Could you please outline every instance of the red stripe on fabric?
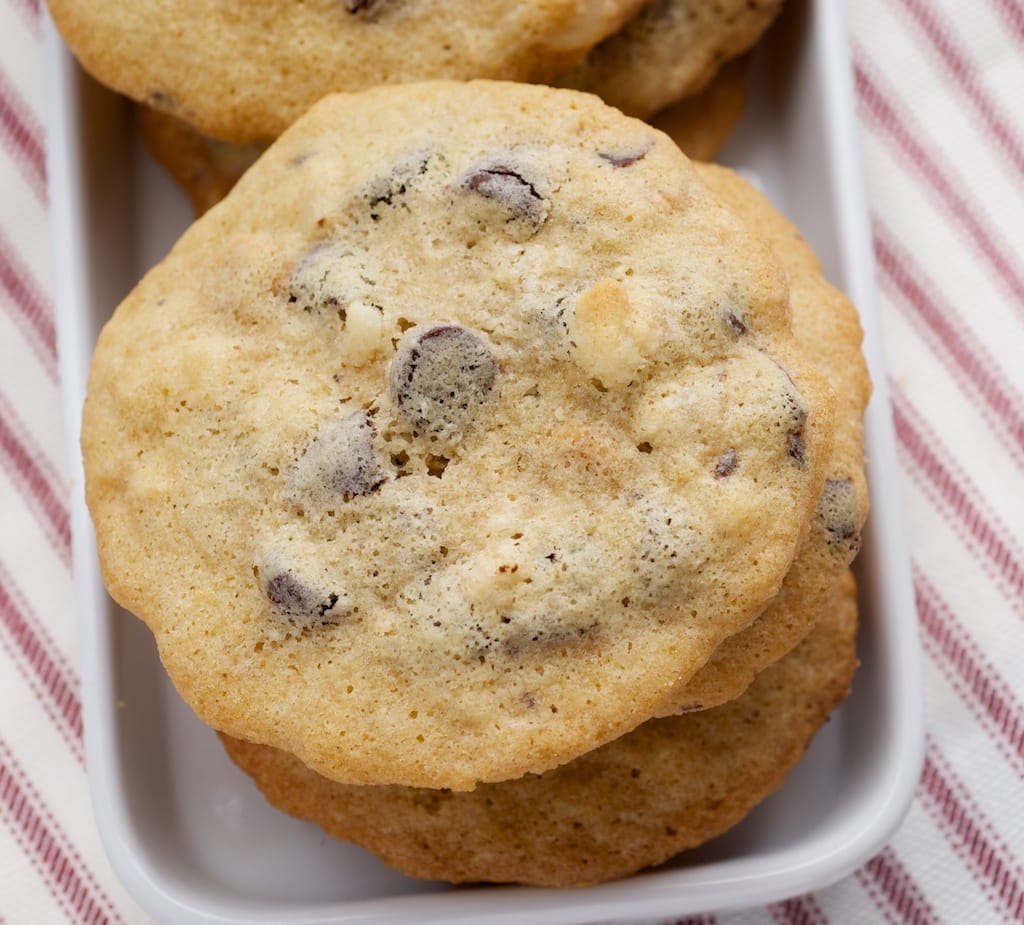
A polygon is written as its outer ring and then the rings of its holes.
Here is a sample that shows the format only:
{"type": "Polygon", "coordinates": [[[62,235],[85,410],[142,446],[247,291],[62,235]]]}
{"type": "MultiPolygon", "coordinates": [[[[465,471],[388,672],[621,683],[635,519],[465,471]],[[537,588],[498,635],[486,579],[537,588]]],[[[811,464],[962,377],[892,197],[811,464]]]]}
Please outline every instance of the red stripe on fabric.
{"type": "Polygon", "coordinates": [[[713,916],[688,916],[678,919],[672,920],[671,925],[715,925],[717,919],[713,916]]]}
{"type": "Polygon", "coordinates": [[[857,873],[858,879],[887,920],[895,925],[930,925],[939,921],[934,910],[915,881],[903,866],[891,848],[887,847],[865,864],[857,873]]]}
{"type": "Polygon", "coordinates": [[[12,312],[7,308],[14,321],[23,332],[51,379],[57,381],[57,362],[56,335],[51,304],[36,285],[30,270],[20,263],[14,249],[4,235],[0,232],[0,292],[5,293],[8,299],[0,299],[0,303],[9,303],[18,311],[12,312]]]}
{"type": "Polygon", "coordinates": [[[985,815],[974,802],[961,782],[944,760],[935,742],[929,738],[925,756],[921,792],[925,802],[956,852],[967,865],[975,880],[998,911],[1011,917],[1012,921],[1022,921],[1024,916],[1024,878],[1019,866],[1013,863],[1011,853],[996,833],[985,815]]]}
{"type": "Polygon", "coordinates": [[[908,310],[907,315],[968,395],[981,400],[979,409],[990,425],[1007,440],[1006,448],[1016,463],[1024,469],[1024,398],[1004,375],[997,360],[962,321],[956,309],[937,294],[921,268],[906,250],[900,246],[880,218],[873,214],[874,248],[881,283],[891,285],[900,297],[895,304],[908,310]]]}
{"type": "Polygon", "coordinates": [[[37,121],[15,86],[11,83],[4,71],[0,67],[0,140],[12,153],[14,160],[34,194],[44,204],[47,199],[47,178],[43,128],[37,121]]]}
{"type": "Polygon", "coordinates": [[[10,404],[0,394],[0,467],[6,471],[33,512],[48,539],[66,566],[70,565],[70,523],[68,509],[62,496],[47,477],[46,464],[39,461],[46,458],[31,442],[24,428],[10,404]]]}
{"type": "Polygon", "coordinates": [[[10,638],[11,645],[5,645],[16,664],[30,683],[41,706],[50,717],[78,760],[83,764],[81,703],[78,695],[79,679],[76,672],[70,667],[22,592],[5,564],[0,559],[0,631],[0,642],[10,638]]]}
{"type": "MultiPolygon", "coordinates": [[[[858,47],[855,58],[855,81],[859,103],[874,125],[879,126],[913,166],[915,175],[924,179],[956,221],[952,226],[964,230],[992,268],[1014,296],[1012,307],[1024,321],[1024,280],[1014,262],[1014,250],[1004,246],[997,234],[991,233],[972,208],[971,204],[957,189],[970,187],[968,180],[956,175],[931,154],[921,140],[929,136],[906,112],[897,110],[892,93],[884,92],[880,80],[869,72],[868,55],[858,47]]],[[[930,149],[937,150],[938,145],[930,145],[930,149]]]]}
{"type": "Polygon", "coordinates": [[[11,4],[18,13],[25,21],[35,34],[39,34],[41,17],[39,0],[10,0],[11,4]]]}
{"type": "Polygon", "coordinates": [[[951,523],[967,541],[967,545],[979,556],[982,565],[1002,587],[1009,604],[1019,616],[1024,617],[1024,559],[1015,548],[1015,544],[997,515],[990,511],[971,480],[948,458],[939,439],[918,415],[897,386],[893,384],[891,391],[894,424],[899,448],[903,450],[923,477],[917,481],[930,498],[956,516],[951,523]]]}
{"type": "Polygon", "coordinates": [[[779,903],[772,904],[769,909],[774,919],[786,925],[826,925],[828,920],[812,896],[806,895],[789,899],[779,903]]]}
{"type": "MultiPolygon", "coordinates": [[[[0,647],[7,651],[8,655],[15,663],[16,668],[38,703],[40,708],[57,729],[80,766],[84,766],[85,759],[81,739],[75,737],[72,730],[68,729],[62,715],[64,709],[55,709],[49,700],[49,693],[36,676],[31,672],[26,664],[27,658],[32,658],[33,652],[26,655],[15,648],[4,632],[0,631],[0,647]]],[[[0,630],[6,629],[0,623],[0,630]]]]}
{"type": "Polygon", "coordinates": [[[1020,41],[1024,43],[1024,8],[1014,0],[994,0],[995,5],[1015,33],[1020,41]]]}
{"type": "Polygon", "coordinates": [[[50,459],[47,453],[40,448],[10,401],[3,392],[0,392],[0,416],[6,417],[15,429],[21,436],[23,442],[33,450],[33,457],[40,473],[50,485],[54,487],[56,493],[63,498],[65,491],[65,479],[50,459]]]}
{"type": "Polygon", "coordinates": [[[1020,777],[1024,781],[1024,708],[998,670],[984,654],[915,562],[913,566],[916,605],[924,643],[937,666],[948,678],[967,707],[1020,777]]]}
{"type": "Polygon", "coordinates": [[[71,842],[14,758],[13,754],[5,741],[0,738],[0,813],[25,848],[30,860],[47,882],[52,894],[74,912],[73,919],[86,924],[91,922],[112,923],[122,920],[71,842]]]}
{"type": "Polygon", "coordinates": [[[64,914],[67,919],[73,921],[75,916],[65,896],[56,890],[52,877],[49,873],[48,859],[36,857],[36,853],[26,833],[12,824],[13,813],[21,808],[21,801],[17,799],[17,794],[12,780],[0,774],[0,818],[8,827],[21,852],[41,875],[48,893],[64,914]]]}
{"type": "Polygon", "coordinates": [[[953,76],[956,84],[967,98],[1003,152],[1020,174],[1024,177],[1024,146],[1016,133],[1012,118],[1008,118],[979,77],[977,69],[968,52],[956,39],[953,25],[945,19],[934,3],[923,3],[919,0],[902,0],[903,6],[916,22],[934,50],[953,76]]]}

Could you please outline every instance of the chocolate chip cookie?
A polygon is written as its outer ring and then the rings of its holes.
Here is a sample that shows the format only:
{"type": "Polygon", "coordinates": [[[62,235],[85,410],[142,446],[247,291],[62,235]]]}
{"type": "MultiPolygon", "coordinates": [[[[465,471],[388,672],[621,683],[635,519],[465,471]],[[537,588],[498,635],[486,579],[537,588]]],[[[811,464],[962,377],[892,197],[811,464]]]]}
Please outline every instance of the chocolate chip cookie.
{"type": "Polygon", "coordinates": [[[546,81],[575,64],[593,45],[619,28],[642,4],[642,0],[451,0],[265,0],[170,0],[132,3],[47,0],[53,20],[77,58],[96,79],[131,98],[181,118],[208,135],[229,140],[246,141],[273,138],[326,92],[364,89],[379,84],[443,78],[546,81]]]}
{"type": "Polygon", "coordinates": [[[831,447],[834,398],[792,336],[787,282],[768,246],[716,200],[669,138],[584,94],[527,85],[475,82],[392,86],[327,98],[286,132],[124,301],[99,337],[82,421],[86,484],[105,581],[116,600],[151,626],[170,677],[201,718],[221,731],[288,751],[339,782],[463,788],[549,769],[641,724],[729,636],[749,625],[776,593],[803,539],[821,490],[831,447]]]}

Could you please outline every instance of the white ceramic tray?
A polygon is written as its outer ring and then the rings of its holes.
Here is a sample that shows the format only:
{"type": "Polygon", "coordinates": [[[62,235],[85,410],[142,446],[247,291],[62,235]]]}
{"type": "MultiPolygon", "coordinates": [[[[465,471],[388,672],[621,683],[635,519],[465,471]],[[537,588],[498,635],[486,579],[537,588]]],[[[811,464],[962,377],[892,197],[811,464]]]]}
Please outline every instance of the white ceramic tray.
{"type": "MultiPolygon", "coordinates": [[[[848,49],[838,2],[789,0],[786,13],[757,56],[748,113],[724,158],[751,176],[800,227],[821,256],[827,275],[850,294],[861,310],[875,392],[866,423],[872,510],[858,567],[863,628],[859,641],[860,668],[852,696],[822,732],[784,787],[731,833],[673,863],[624,881],[582,890],[448,886],[414,881],[391,871],[360,849],[333,841],[312,825],[294,821],[268,807],[252,784],[227,759],[215,737],[179,699],[161,669],[149,631],[110,602],[100,582],[90,522],[81,494],[80,460],[72,458],[74,565],[79,614],[86,746],[93,799],[104,842],[118,875],[148,913],[166,925],[246,923],[409,922],[574,923],[708,911],[772,901],[824,886],[851,872],[879,849],[897,827],[909,803],[920,768],[923,734],[917,635],[875,303],[871,249],[859,171],[848,49]]],[[[58,331],[70,445],[77,450],[79,418],[91,350],[101,324],[144,271],[163,255],[191,217],[186,201],[139,149],[124,102],[96,86],[78,70],[50,26],[49,47],[51,206],[56,238],[58,331]]]]}

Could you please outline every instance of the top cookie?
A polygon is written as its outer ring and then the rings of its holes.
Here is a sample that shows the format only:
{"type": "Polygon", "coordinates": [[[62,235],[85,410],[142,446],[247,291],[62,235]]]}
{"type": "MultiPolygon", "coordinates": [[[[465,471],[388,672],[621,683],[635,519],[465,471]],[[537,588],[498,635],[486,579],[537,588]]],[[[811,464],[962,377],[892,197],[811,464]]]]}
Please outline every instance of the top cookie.
{"type": "Polygon", "coordinates": [[[751,622],[780,587],[820,493],[831,440],[832,394],[791,338],[786,282],[768,248],[714,199],[669,138],[585,95],[533,86],[475,82],[407,85],[327,98],[270,148],[225,200],[199,220],[117,310],[97,346],[82,426],[87,485],[105,578],[115,598],[151,625],[171,678],[204,720],[230,735],[283,748],[336,781],[461,788],[553,767],[636,726],[727,637],[751,622]]]}
{"type": "Polygon", "coordinates": [[[212,137],[244,141],[273,138],[325,93],[414,80],[485,78],[544,82],[574,64],[591,46],[615,31],[642,5],[642,0],[455,0],[261,0],[173,0],[169,2],[81,2],[77,0],[47,0],[53,19],[73,52],[93,76],[127,96],[180,117],[212,137]]]}

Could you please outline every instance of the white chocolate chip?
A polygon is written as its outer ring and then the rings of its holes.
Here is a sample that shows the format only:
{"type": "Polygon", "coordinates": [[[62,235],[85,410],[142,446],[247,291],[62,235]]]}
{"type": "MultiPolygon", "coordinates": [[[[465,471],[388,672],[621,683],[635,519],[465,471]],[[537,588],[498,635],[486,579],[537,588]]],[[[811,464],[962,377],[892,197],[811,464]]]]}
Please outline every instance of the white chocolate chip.
{"type": "Polygon", "coordinates": [[[362,301],[353,301],[346,308],[346,324],[342,350],[346,362],[355,366],[361,366],[370,361],[383,347],[385,342],[383,314],[379,309],[362,301]]]}
{"type": "Polygon", "coordinates": [[[634,379],[645,364],[650,338],[649,327],[636,311],[623,284],[611,279],[604,279],[577,298],[574,312],[568,322],[572,359],[590,377],[599,381],[604,388],[612,388],[624,386],[634,379]]]}

